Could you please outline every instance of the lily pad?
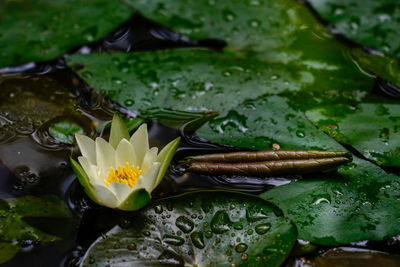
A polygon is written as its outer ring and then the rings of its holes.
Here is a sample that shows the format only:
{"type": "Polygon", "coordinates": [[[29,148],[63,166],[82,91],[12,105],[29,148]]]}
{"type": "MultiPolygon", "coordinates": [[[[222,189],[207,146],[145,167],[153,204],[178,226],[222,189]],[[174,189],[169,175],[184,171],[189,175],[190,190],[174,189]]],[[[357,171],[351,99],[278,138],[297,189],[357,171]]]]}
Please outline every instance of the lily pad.
{"type": "Polygon", "coordinates": [[[299,238],[321,245],[338,245],[361,240],[381,240],[400,233],[400,211],[397,207],[400,203],[400,177],[393,174],[387,174],[377,166],[367,161],[356,158],[352,164],[340,168],[337,173],[325,174],[323,177],[309,180],[300,180],[271,190],[260,195],[265,199],[277,204],[296,225],[299,232],[299,238]]]}
{"type": "MultiPolygon", "coordinates": [[[[184,50],[182,51],[167,51],[147,53],[123,54],[107,54],[75,55],[68,58],[68,65],[83,64],[84,68],[78,71],[87,82],[116,101],[135,111],[145,114],[155,108],[170,108],[187,111],[196,111],[213,110],[218,112],[221,116],[210,123],[211,128],[233,114],[238,114],[247,109],[246,113],[250,120],[257,124],[261,121],[267,127],[264,132],[253,127],[239,126],[221,137],[210,133],[210,129],[206,130],[200,130],[199,134],[213,141],[225,142],[225,140],[232,140],[227,144],[252,147],[252,143],[248,145],[229,137],[235,135],[250,142],[252,138],[245,138],[254,130],[253,137],[257,136],[271,138],[275,133],[268,131],[271,126],[281,132],[281,137],[275,141],[290,144],[298,144],[290,148],[308,147],[311,140],[311,146],[317,148],[335,147],[334,143],[307,122],[302,113],[291,108],[286,99],[291,96],[290,92],[301,92],[308,89],[312,91],[329,86],[329,81],[322,79],[317,84],[313,83],[314,77],[308,72],[302,70],[290,72],[283,65],[274,63],[268,64],[263,62],[223,55],[211,51],[199,50],[184,50]],[[302,131],[312,131],[300,144],[295,143],[304,138],[302,131]],[[320,142],[331,144],[327,145],[316,144],[312,137],[322,138],[320,142]],[[260,108],[265,112],[251,111],[251,105],[260,108]],[[245,99],[259,99],[260,104],[256,100],[254,105],[251,100],[243,103],[245,99]],[[276,104],[267,100],[270,96],[278,102],[276,104]],[[124,81],[124,86],[117,84],[113,80],[124,81]],[[299,128],[295,119],[301,120],[299,128]],[[272,97],[276,94],[282,94],[282,97],[272,97]],[[281,121],[290,121],[284,125],[281,121]]],[[[371,81],[368,77],[362,75],[357,71],[356,77],[363,82],[354,82],[353,78],[346,80],[333,80],[330,85],[334,89],[348,86],[352,89],[337,93],[337,97],[326,97],[327,101],[335,103],[338,97],[358,95],[364,95],[360,91],[365,91],[371,81]]],[[[347,71],[354,71],[355,65],[348,65],[347,71]]],[[[238,123],[237,118],[233,118],[232,124],[238,123]]],[[[259,147],[266,148],[265,143],[260,143],[259,147]]],[[[321,98],[322,93],[317,91],[321,98]]],[[[271,145],[269,141],[267,148],[271,145]]]]}
{"type": "Polygon", "coordinates": [[[53,242],[61,239],[60,237],[46,233],[30,225],[24,221],[24,218],[38,217],[67,218],[71,217],[68,207],[58,198],[54,196],[45,196],[40,198],[32,196],[26,196],[14,199],[0,199],[0,263],[4,262],[12,258],[19,250],[18,240],[19,241],[27,240],[45,242],[53,242]]]}
{"type": "Polygon", "coordinates": [[[284,217],[279,209],[269,203],[257,197],[245,194],[222,191],[203,191],[161,200],[150,205],[133,215],[128,226],[121,227],[117,226],[93,243],[84,257],[81,266],[104,266],[108,264],[114,266],[158,266],[162,265],[221,266],[228,264],[234,264],[238,266],[279,266],[288,255],[297,237],[297,232],[294,226],[288,219],[284,217]]]}
{"type": "Polygon", "coordinates": [[[353,146],[366,157],[384,166],[395,166],[400,167],[400,108],[398,104],[361,103],[356,105],[342,105],[328,106],[307,111],[305,115],[321,129],[339,141],[353,146]]]}
{"type": "Polygon", "coordinates": [[[228,112],[226,116],[220,117],[212,121],[207,125],[199,129],[198,134],[205,139],[220,143],[237,146],[250,148],[258,150],[272,149],[278,145],[281,149],[309,149],[332,150],[343,150],[343,147],[334,140],[318,129],[301,113],[291,108],[288,104],[286,98],[275,96],[266,96],[256,100],[248,100],[228,112]]]}
{"type": "Polygon", "coordinates": [[[50,135],[58,141],[65,144],[69,144],[70,145],[74,143],[74,140],[73,135],[77,133],[82,134],[84,133],[82,127],[76,123],[75,122],[65,121],[61,121],[50,125],[49,130],[50,135]]]}
{"type": "Polygon", "coordinates": [[[17,65],[33,61],[51,60],[61,55],[78,46],[95,41],[102,37],[113,30],[120,24],[129,18],[133,12],[127,8],[119,1],[95,0],[90,2],[81,0],[62,0],[58,1],[44,0],[35,1],[29,0],[20,1],[18,0],[11,0],[7,1],[3,1],[0,7],[0,25],[2,25],[0,32],[0,45],[2,48],[0,52],[0,67],[4,67],[17,65]]]}
{"type": "Polygon", "coordinates": [[[388,55],[400,58],[400,39],[398,38],[400,34],[400,2],[396,0],[310,0],[311,5],[322,17],[330,23],[341,33],[350,39],[364,45],[381,51],[388,55]]]}

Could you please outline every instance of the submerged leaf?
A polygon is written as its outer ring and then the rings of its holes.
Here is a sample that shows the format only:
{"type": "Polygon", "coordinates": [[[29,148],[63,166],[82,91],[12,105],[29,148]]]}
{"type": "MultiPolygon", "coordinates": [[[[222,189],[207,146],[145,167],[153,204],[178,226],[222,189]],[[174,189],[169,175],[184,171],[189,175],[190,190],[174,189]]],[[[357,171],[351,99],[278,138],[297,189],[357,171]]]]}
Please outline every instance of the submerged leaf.
{"type": "Polygon", "coordinates": [[[81,126],[74,122],[66,121],[62,121],[53,124],[49,127],[49,131],[50,135],[58,141],[65,144],[69,144],[70,145],[74,143],[74,134],[84,134],[83,130],[81,126]]]}
{"type": "Polygon", "coordinates": [[[289,254],[297,236],[296,228],[277,208],[269,203],[251,195],[221,191],[206,191],[187,194],[158,201],[132,215],[130,226],[124,228],[117,226],[93,243],[84,257],[81,266],[104,266],[108,264],[114,266],[158,266],[162,265],[221,266],[232,264],[239,266],[279,266],[289,254]]]}
{"type": "Polygon", "coordinates": [[[60,240],[60,237],[46,233],[30,225],[22,219],[29,217],[58,218],[67,218],[71,217],[68,207],[58,198],[54,196],[45,196],[40,198],[32,196],[26,196],[14,199],[0,199],[0,243],[1,249],[0,258],[0,262],[10,259],[19,251],[19,246],[16,242],[27,240],[45,242],[51,242],[60,240]]]}

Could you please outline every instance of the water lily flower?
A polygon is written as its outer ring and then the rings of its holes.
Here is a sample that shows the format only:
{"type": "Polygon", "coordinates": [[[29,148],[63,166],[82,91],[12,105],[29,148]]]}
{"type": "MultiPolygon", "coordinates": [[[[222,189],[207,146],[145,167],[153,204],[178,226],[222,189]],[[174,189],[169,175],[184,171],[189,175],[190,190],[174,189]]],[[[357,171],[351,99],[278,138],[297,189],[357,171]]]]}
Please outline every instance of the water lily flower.
{"type": "Polygon", "coordinates": [[[115,114],[111,124],[111,129],[109,142],[99,137],[94,140],[86,136],[77,134],[75,136],[82,155],[78,159],[79,163],[71,158],[72,167],[85,191],[92,200],[101,205],[116,209],[125,210],[136,210],[141,208],[147,204],[151,198],[151,193],[158,185],[161,181],[179,144],[180,138],[174,140],[165,146],[158,155],[158,147],[149,148],[148,134],[146,124],[142,124],[130,138],[127,128],[118,114],[115,114]]]}

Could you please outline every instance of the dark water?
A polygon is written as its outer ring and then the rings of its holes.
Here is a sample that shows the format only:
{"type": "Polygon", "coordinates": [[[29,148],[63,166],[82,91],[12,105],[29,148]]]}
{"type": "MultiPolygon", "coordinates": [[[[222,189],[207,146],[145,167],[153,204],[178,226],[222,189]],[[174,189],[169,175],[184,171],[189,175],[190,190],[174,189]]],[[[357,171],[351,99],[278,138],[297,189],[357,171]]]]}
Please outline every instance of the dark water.
{"type": "MultiPolygon", "coordinates": [[[[111,119],[114,112],[118,111],[124,116],[134,117],[137,115],[100,95],[86,84],[72,71],[66,67],[63,56],[51,62],[32,63],[18,67],[1,69],[0,81],[0,198],[13,198],[28,195],[40,196],[48,194],[56,195],[66,202],[74,216],[69,220],[46,219],[46,221],[30,218],[25,219],[30,224],[45,231],[67,233],[60,242],[45,243],[25,241],[20,244],[22,248],[16,257],[4,264],[4,266],[77,266],[89,245],[102,234],[118,223],[123,223],[125,213],[100,207],[89,200],[76,180],[69,164],[69,156],[78,154],[77,147],[61,144],[49,134],[49,127],[52,123],[60,121],[69,121],[80,125],[88,137],[105,136],[109,133],[103,128],[111,119]]],[[[177,136],[183,137],[183,141],[165,178],[153,194],[154,199],[162,197],[200,189],[228,189],[257,194],[302,177],[280,177],[268,179],[262,179],[254,177],[237,177],[221,176],[213,177],[185,172],[179,162],[184,156],[210,152],[227,152],[239,149],[210,143],[193,135],[191,131],[181,127],[171,128],[153,121],[149,126],[150,145],[161,147],[177,136]]],[[[200,47],[220,51],[226,44],[222,40],[206,40],[195,42],[177,34],[163,26],[149,21],[136,14],[130,20],[98,42],[74,49],[71,53],[86,53],[115,50],[128,52],[183,47],[200,47]]],[[[394,237],[380,242],[360,242],[348,245],[352,247],[371,249],[393,253],[400,253],[400,238],[394,237]]],[[[287,261],[287,266],[315,266],[311,263],[304,265],[303,259],[309,258],[324,262],[328,248],[318,248],[313,251],[294,256],[287,261]]],[[[378,79],[377,88],[383,87],[392,93],[397,91],[387,89],[388,85],[378,79]]],[[[350,256],[340,250],[337,254],[350,256]]],[[[386,258],[380,254],[376,258],[386,258]]],[[[330,266],[327,260],[323,265],[330,266]]]]}

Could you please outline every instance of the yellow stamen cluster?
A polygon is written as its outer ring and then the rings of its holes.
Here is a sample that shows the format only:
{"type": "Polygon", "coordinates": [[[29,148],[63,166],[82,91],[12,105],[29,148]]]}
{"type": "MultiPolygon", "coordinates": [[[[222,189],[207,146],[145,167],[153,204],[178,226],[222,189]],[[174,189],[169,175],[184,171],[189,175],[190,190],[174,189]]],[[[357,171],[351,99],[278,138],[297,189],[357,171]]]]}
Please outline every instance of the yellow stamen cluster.
{"type": "Polygon", "coordinates": [[[129,166],[128,161],[123,169],[120,165],[116,171],[111,167],[108,177],[105,181],[106,186],[108,187],[111,182],[117,182],[126,184],[132,188],[136,183],[141,174],[141,171],[139,167],[129,166]]]}

